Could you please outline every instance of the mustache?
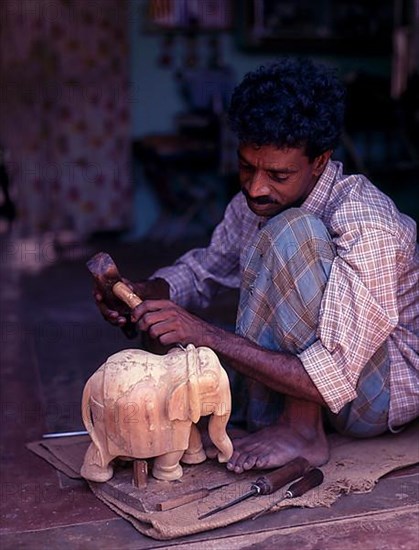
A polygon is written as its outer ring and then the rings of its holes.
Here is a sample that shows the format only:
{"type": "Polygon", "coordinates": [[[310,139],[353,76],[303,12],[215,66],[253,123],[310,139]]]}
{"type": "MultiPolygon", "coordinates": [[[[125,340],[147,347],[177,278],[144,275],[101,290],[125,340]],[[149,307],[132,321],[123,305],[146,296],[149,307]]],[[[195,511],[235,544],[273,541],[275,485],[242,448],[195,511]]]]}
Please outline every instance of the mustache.
{"type": "Polygon", "coordinates": [[[247,200],[252,203],[259,205],[278,204],[276,200],[273,199],[269,196],[251,197],[247,191],[248,190],[242,189],[242,192],[247,200]]]}

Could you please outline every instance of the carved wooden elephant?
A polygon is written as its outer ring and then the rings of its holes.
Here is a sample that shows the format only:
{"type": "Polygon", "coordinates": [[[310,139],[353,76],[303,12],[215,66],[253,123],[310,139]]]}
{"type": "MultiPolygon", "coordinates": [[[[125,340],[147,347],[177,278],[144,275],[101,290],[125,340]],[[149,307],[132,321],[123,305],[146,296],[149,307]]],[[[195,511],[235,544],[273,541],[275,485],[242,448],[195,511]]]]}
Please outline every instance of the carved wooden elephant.
{"type": "Polygon", "coordinates": [[[212,415],[209,421],[209,437],[219,450],[218,457],[219,462],[227,462],[233,452],[232,443],[225,430],[231,411],[231,398],[229,380],[215,353],[210,348],[188,345],[186,350],[175,348],[165,355],[161,356],[137,349],[123,350],[113,355],[90,377],[85,386],[82,401],[82,418],[92,441],[86,453],[81,471],[83,477],[92,481],[105,482],[113,476],[112,460],[117,457],[123,457],[143,459],[154,457],[152,473],[157,479],[172,480],[179,479],[183,473],[179,461],[191,464],[203,462],[206,458],[196,424],[201,416],[212,415]]]}

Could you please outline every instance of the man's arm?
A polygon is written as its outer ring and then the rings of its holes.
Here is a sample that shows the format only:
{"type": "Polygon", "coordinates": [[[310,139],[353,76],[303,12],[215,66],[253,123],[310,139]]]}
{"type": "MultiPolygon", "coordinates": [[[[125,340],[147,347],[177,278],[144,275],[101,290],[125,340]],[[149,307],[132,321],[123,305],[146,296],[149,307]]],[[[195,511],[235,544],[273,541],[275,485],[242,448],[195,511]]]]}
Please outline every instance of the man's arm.
{"type": "Polygon", "coordinates": [[[323,398],[311,380],[298,357],[288,353],[270,351],[263,348],[246,339],[211,325],[168,300],[148,300],[135,309],[132,316],[132,320],[137,323],[140,330],[147,331],[151,338],[159,340],[161,344],[168,345],[180,344],[185,345],[191,343],[197,346],[208,346],[237,371],[260,382],[278,392],[324,405],[323,398]]]}
{"type": "Polygon", "coordinates": [[[206,345],[216,352],[223,358],[237,371],[258,381],[277,392],[324,405],[324,400],[306,372],[302,363],[298,357],[289,353],[269,351],[240,336],[229,333],[215,327],[211,327],[210,336],[206,345]]]}

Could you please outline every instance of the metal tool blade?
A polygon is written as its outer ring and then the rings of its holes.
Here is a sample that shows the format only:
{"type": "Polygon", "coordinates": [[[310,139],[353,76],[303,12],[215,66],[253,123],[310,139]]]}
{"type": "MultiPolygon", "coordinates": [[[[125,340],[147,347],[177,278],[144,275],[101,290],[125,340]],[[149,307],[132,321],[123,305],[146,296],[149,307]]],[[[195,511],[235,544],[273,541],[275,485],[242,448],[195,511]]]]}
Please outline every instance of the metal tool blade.
{"type": "Polygon", "coordinates": [[[250,497],[258,494],[259,492],[258,488],[255,486],[245,494],[225,504],[213,509],[206,513],[198,517],[198,519],[203,519],[230,507],[241,502],[250,497]]]}
{"type": "Polygon", "coordinates": [[[72,437],[77,436],[88,435],[88,431],[75,431],[73,432],[67,432],[47,433],[42,435],[43,440],[44,439],[52,439],[57,438],[72,437]]]}

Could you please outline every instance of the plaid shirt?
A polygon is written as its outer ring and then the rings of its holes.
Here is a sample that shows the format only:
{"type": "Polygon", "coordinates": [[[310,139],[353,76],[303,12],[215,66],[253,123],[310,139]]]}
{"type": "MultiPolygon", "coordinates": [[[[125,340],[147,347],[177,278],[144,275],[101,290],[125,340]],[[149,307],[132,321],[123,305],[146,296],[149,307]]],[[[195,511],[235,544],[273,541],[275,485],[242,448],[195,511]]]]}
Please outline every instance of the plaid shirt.
{"type": "MultiPolygon", "coordinates": [[[[390,360],[390,397],[389,428],[394,429],[419,416],[419,248],[416,242],[416,225],[409,217],[398,212],[392,201],[361,175],[343,175],[341,163],[330,160],[323,174],[301,208],[315,215],[323,221],[335,243],[337,252],[323,298],[318,328],[318,339],[299,355],[306,370],[331,410],[336,413],[348,402],[355,398],[357,381],[363,367],[378,348],[386,341],[390,360]]],[[[235,196],[227,207],[224,218],[216,228],[208,247],[191,250],[169,267],[158,270],[152,277],[161,277],[168,281],[172,300],[187,308],[207,306],[221,288],[239,288],[249,246],[266,220],[253,214],[247,206],[244,196],[240,193],[235,196]]]]}

